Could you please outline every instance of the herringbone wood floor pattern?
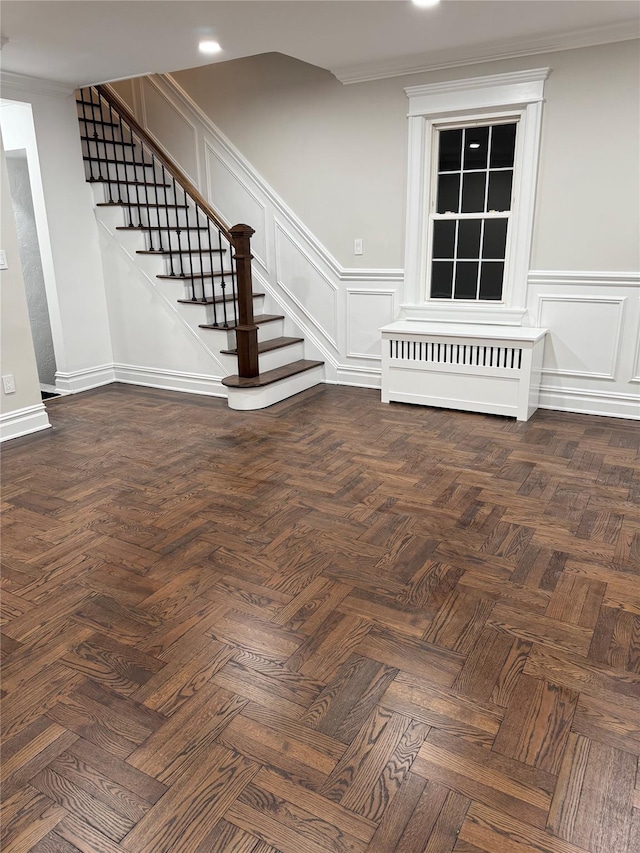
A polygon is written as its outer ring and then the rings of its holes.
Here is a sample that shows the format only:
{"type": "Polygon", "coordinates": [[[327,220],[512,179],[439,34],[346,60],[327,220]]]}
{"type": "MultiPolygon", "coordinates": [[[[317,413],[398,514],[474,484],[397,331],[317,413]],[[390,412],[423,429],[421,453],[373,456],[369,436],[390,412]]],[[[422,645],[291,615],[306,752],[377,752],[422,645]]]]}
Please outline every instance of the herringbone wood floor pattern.
{"type": "Polygon", "coordinates": [[[4,852],[45,853],[625,853],[640,851],[640,510],[639,434],[636,423],[539,411],[528,425],[494,417],[380,403],[377,392],[321,386],[262,413],[232,413],[223,401],[116,386],[49,404],[54,431],[14,442],[4,450],[4,569],[2,581],[4,852]]]}

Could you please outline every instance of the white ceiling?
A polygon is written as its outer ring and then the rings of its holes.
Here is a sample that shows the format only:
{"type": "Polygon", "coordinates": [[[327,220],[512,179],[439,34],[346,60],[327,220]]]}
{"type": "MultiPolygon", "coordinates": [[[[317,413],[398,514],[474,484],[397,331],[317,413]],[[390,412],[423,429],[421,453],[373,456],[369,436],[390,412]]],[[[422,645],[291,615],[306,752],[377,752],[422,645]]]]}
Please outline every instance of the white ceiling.
{"type": "Polygon", "coordinates": [[[186,0],[2,0],[2,35],[6,40],[1,55],[3,70],[68,84],[95,83],[149,73],[169,72],[261,53],[280,52],[331,71],[345,82],[467,62],[492,56],[519,55],[637,37],[640,6],[636,0],[444,0],[434,9],[420,9],[406,0],[186,0]],[[224,51],[213,58],[198,53],[197,43],[203,36],[219,41],[224,51]]]}

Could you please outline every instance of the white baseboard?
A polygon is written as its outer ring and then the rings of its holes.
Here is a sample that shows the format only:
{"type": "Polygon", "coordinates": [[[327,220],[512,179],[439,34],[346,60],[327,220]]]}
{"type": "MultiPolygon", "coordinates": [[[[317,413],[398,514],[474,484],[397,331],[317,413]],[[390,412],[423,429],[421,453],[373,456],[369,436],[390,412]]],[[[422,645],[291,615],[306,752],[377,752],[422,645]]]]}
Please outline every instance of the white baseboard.
{"type": "Polygon", "coordinates": [[[114,381],[135,385],[208,396],[227,397],[227,390],[221,383],[221,378],[213,377],[205,375],[188,373],[115,363],[113,367],[114,381]]]}
{"type": "Polygon", "coordinates": [[[371,368],[356,366],[352,366],[338,365],[336,369],[336,379],[333,383],[331,380],[326,380],[328,384],[334,384],[357,387],[381,389],[381,367],[371,368]]]}
{"type": "Polygon", "coordinates": [[[539,408],[568,412],[640,420],[640,395],[624,394],[613,394],[599,391],[569,388],[556,388],[541,386],[539,408]]]}
{"type": "Polygon", "coordinates": [[[70,372],[56,372],[56,390],[60,392],[72,393],[76,393],[111,383],[115,381],[115,377],[112,363],[70,372]]]}
{"type": "Polygon", "coordinates": [[[38,402],[38,404],[6,413],[0,415],[0,440],[2,442],[32,433],[50,428],[51,426],[44,404],[38,402]]]}

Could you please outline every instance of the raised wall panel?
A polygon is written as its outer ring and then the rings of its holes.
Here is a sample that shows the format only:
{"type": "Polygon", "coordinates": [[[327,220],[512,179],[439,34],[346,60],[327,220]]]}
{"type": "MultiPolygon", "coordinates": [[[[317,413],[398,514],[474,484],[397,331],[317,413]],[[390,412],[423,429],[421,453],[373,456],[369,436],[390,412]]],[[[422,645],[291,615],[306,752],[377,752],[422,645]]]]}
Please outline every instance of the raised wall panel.
{"type": "Polygon", "coordinates": [[[311,322],[333,346],[337,349],[337,288],[293,239],[276,223],[275,231],[276,239],[276,265],[277,281],[279,285],[311,322]]]}
{"type": "Polygon", "coordinates": [[[265,205],[250,190],[205,141],[205,154],[207,189],[207,197],[214,209],[220,212],[226,221],[232,225],[243,223],[249,224],[256,232],[251,241],[253,256],[268,272],[266,233],[267,229],[265,205]]]}
{"type": "Polygon", "coordinates": [[[553,375],[615,380],[620,350],[624,298],[605,298],[585,296],[540,295],[537,326],[549,328],[544,354],[543,373],[553,375]]]}
{"type": "Polygon", "coordinates": [[[146,127],[153,136],[158,139],[192,181],[197,185],[198,179],[196,130],[163,94],[148,79],[142,79],[141,90],[143,101],[144,122],[146,127]]]}
{"type": "Polygon", "coordinates": [[[347,357],[370,359],[378,361],[381,359],[381,339],[380,328],[392,322],[394,318],[394,291],[371,290],[348,288],[347,293],[347,357]]]}

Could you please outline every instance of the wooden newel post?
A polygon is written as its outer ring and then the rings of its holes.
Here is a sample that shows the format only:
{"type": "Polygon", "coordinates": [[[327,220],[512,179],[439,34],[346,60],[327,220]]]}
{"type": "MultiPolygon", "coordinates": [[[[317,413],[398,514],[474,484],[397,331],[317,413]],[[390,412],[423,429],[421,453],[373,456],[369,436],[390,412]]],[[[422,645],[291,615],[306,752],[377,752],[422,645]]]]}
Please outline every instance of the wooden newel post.
{"type": "Polygon", "coordinates": [[[230,229],[231,240],[235,257],[238,298],[238,324],[236,328],[236,340],[238,355],[238,375],[243,378],[253,378],[259,376],[258,355],[257,327],[254,322],[253,305],[253,294],[251,264],[252,257],[250,243],[251,236],[255,233],[251,227],[245,224],[238,224],[230,229]]]}

